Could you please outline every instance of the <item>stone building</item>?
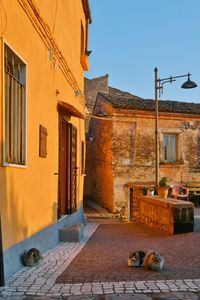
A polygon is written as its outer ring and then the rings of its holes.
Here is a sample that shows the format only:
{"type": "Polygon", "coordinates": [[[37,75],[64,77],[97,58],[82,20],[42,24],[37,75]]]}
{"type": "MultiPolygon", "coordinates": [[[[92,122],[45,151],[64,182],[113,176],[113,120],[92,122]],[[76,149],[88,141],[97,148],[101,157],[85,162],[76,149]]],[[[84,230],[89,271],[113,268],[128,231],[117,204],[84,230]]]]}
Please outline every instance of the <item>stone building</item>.
{"type": "MultiPolygon", "coordinates": [[[[90,138],[87,139],[86,177],[85,184],[85,190],[84,194],[85,198],[89,198],[110,210],[110,211],[128,218],[129,214],[129,210],[127,204],[126,186],[129,181],[136,184],[143,183],[155,185],[155,113],[154,100],[140,98],[129,93],[107,86],[108,92],[98,92],[89,127],[90,138]]],[[[169,184],[182,183],[186,184],[191,183],[200,183],[200,104],[189,103],[174,101],[163,101],[159,100],[159,155],[160,159],[159,168],[160,178],[167,175],[169,184]]]]}
{"type": "Polygon", "coordinates": [[[109,92],[108,83],[108,76],[106,73],[106,75],[90,80],[91,79],[84,78],[84,91],[87,103],[88,116],[86,120],[86,125],[85,129],[86,131],[86,135],[88,132],[89,124],[91,117],[90,119],[90,114],[92,114],[94,107],[96,99],[97,93],[100,92],[105,92],[105,93],[109,92]]]}

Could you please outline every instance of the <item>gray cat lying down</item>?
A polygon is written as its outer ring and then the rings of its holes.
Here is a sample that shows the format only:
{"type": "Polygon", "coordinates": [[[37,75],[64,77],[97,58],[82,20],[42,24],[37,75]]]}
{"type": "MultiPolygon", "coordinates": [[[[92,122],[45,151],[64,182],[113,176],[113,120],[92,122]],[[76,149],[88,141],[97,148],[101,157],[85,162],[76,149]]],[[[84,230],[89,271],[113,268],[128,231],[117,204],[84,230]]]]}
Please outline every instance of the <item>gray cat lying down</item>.
{"type": "Polygon", "coordinates": [[[24,252],[22,259],[23,264],[26,266],[34,266],[32,265],[37,264],[42,257],[42,256],[39,250],[35,248],[31,248],[30,250],[24,252]]]}
{"type": "Polygon", "coordinates": [[[128,260],[128,266],[135,267],[139,267],[144,266],[146,269],[155,271],[159,271],[163,269],[164,263],[164,257],[159,253],[155,251],[150,250],[146,255],[145,252],[141,251],[136,251],[129,255],[128,260]]]}

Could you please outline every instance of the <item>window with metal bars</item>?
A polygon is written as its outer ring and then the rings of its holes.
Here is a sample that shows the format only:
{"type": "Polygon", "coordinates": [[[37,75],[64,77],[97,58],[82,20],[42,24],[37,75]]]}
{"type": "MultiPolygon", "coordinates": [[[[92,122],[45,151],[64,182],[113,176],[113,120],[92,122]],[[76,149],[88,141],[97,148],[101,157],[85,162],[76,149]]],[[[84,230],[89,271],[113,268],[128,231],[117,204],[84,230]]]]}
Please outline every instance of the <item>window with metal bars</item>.
{"type": "Polygon", "coordinates": [[[4,79],[5,85],[4,91],[5,99],[4,97],[5,105],[4,115],[5,125],[5,133],[4,162],[7,163],[14,164],[25,165],[25,151],[26,145],[25,141],[26,137],[26,101],[25,97],[26,83],[26,65],[5,43],[4,48],[4,55],[5,63],[4,67],[5,73],[4,79]]]}

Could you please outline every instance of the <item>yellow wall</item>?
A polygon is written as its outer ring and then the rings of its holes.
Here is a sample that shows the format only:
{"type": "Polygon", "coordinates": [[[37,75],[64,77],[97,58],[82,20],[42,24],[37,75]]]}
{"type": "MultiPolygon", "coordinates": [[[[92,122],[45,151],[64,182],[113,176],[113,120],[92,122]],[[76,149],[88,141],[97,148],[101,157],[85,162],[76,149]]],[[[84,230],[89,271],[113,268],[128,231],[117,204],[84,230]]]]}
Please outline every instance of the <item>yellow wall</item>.
{"type": "MultiPolygon", "coordinates": [[[[27,163],[25,167],[0,167],[0,206],[1,212],[4,250],[25,239],[50,224],[56,221],[58,195],[58,176],[53,174],[58,171],[58,123],[57,100],[67,102],[74,106],[84,114],[84,107],[79,98],[75,96],[74,89],[69,83],[61,70],[49,59],[49,50],[44,43],[20,4],[18,0],[1,0],[6,11],[7,25],[1,39],[1,59],[0,90],[3,91],[3,55],[2,50],[4,41],[27,65],[26,97],[27,109],[27,163]],[[47,158],[39,157],[39,124],[46,127],[48,132],[47,143],[47,158]],[[58,88],[59,94],[55,95],[58,88]]],[[[80,63],[80,21],[85,27],[85,18],[81,0],[72,1],[68,0],[48,0],[48,6],[46,0],[38,0],[34,2],[39,9],[39,13],[48,25],[55,39],[56,44],[61,51],[79,88],[83,93],[83,69],[80,63]]],[[[77,166],[81,165],[81,140],[85,141],[84,128],[84,120],[73,117],[69,120],[78,128],[77,166]]],[[[80,207],[82,202],[83,176],[79,175],[77,179],[77,195],[80,207]]],[[[1,91],[1,103],[0,107],[1,125],[0,141],[3,146],[3,95],[1,91]]],[[[2,17],[0,29],[4,28],[6,18],[2,17]]],[[[0,6],[0,15],[4,13],[0,6]]],[[[1,148],[1,159],[2,157],[2,146],[1,148]]]]}

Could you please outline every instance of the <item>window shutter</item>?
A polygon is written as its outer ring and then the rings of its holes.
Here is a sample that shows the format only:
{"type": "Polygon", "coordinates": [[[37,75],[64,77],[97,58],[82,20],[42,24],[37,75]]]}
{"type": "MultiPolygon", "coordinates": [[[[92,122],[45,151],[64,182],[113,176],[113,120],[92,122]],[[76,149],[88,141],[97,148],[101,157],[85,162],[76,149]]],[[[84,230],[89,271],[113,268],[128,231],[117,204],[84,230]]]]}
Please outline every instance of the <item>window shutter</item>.
{"type": "Polygon", "coordinates": [[[44,126],[40,125],[39,130],[39,156],[45,158],[47,157],[47,134],[48,136],[47,130],[44,126]]]}
{"type": "Polygon", "coordinates": [[[84,174],[85,174],[85,146],[83,140],[81,143],[81,173],[84,174]]]}

